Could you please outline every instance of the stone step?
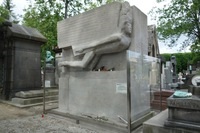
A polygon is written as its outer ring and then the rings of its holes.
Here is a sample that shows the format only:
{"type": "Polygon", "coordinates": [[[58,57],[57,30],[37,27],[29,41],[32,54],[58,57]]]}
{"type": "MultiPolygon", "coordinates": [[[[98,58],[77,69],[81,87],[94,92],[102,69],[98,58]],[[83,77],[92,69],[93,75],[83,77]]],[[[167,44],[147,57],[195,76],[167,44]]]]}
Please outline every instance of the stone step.
{"type": "MultiPolygon", "coordinates": [[[[28,99],[20,98],[12,98],[12,103],[22,105],[34,104],[38,103],[42,103],[43,101],[43,97],[37,97],[33,98],[26,98],[28,99]]],[[[58,99],[58,95],[53,95],[55,96],[46,96],[45,100],[46,102],[51,101],[59,100],[58,99]]]]}
{"type": "MultiPolygon", "coordinates": [[[[25,98],[23,99],[27,98],[42,97],[43,97],[44,90],[42,88],[41,90],[37,90],[23,91],[17,92],[15,95],[15,97],[20,98],[25,98]]],[[[46,96],[49,96],[58,95],[58,89],[46,89],[45,92],[46,96]]]]}

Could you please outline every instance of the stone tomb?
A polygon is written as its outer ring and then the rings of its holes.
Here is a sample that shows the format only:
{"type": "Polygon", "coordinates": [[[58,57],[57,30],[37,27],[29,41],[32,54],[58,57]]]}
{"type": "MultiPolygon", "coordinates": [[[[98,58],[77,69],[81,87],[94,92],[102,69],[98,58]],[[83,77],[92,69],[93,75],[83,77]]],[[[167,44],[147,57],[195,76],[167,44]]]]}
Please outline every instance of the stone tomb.
{"type": "Polygon", "coordinates": [[[176,132],[187,133],[199,133],[200,129],[200,95],[199,91],[200,87],[194,86],[189,90],[191,91],[193,95],[190,97],[178,98],[174,98],[174,96],[173,95],[167,99],[167,105],[168,109],[162,112],[156,116],[147,121],[143,124],[143,132],[146,133],[161,133],[159,132],[166,133],[172,133],[176,132]]]}
{"type": "Polygon", "coordinates": [[[200,100],[199,96],[195,96],[195,95],[189,98],[173,98],[173,96],[172,96],[167,100],[168,110],[168,118],[166,122],[165,121],[165,126],[174,127],[184,128],[189,129],[196,131],[200,130],[200,100]]]}
{"type": "Polygon", "coordinates": [[[1,75],[3,78],[3,85],[2,98],[7,100],[11,100],[17,92],[22,91],[36,90],[41,89],[41,74],[40,49],[41,45],[45,43],[46,42],[46,38],[36,29],[20,25],[14,24],[13,22],[12,26],[8,27],[4,27],[5,31],[0,31],[0,34],[3,34],[4,38],[0,40],[0,48],[2,48],[0,51],[0,62],[2,62],[2,66],[3,72],[3,76],[1,75]]]}
{"type": "Polygon", "coordinates": [[[173,98],[173,96],[167,99],[168,111],[169,109],[168,115],[168,119],[165,123],[166,126],[173,127],[177,127],[184,128],[196,131],[200,131],[200,92],[199,94],[200,87],[198,87],[196,83],[198,80],[198,75],[194,76],[192,80],[193,84],[194,85],[190,87],[189,91],[193,94],[192,97],[184,98],[173,98]]]}
{"type": "MultiPolygon", "coordinates": [[[[137,7],[133,6],[131,7],[127,2],[123,3],[114,2],[75,16],[62,21],[58,22],[58,45],[62,50],[62,60],[58,64],[62,69],[59,80],[59,107],[56,111],[60,113],[70,114],[77,118],[77,116],[89,118],[94,118],[107,123],[112,123],[111,125],[117,128],[123,127],[125,130],[127,127],[127,111],[127,60],[126,49],[147,55],[148,53],[148,46],[147,17],[137,7]],[[99,69],[104,67],[104,71],[93,71],[99,69]],[[106,70],[113,68],[114,71],[106,71],[106,70]]],[[[135,121],[146,115],[150,110],[150,103],[147,98],[148,103],[144,103],[148,106],[143,110],[138,110],[131,121],[135,121]]],[[[146,86],[144,90],[148,90],[148,86],[146,86]]],[[[145,101],[137,99],[138,102],[145,101]]],[[[142,124],[140,120],[139,124],[142,124]]]]}

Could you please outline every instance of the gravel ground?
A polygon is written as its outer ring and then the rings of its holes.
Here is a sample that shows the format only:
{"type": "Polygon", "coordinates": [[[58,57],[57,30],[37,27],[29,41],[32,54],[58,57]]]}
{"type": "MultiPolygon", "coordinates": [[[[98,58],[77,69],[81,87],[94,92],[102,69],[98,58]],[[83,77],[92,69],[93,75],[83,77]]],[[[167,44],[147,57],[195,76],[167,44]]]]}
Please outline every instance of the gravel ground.
{"type": "MultiPolygon", "coordinates": [[[[42,111],[43,107],[41,106],[37,106],[29,108],[23,109],[11,106],[7,104],[0,103],[0,133],[99,133],[99,132],[89,129],[85,127],[81,127],[81,125],[76,124],[71,121],[67,119],[48,114],[44,115],[42,115],[42,111]]],[[[54,105],[50,104],[49,106],[50,108],[54,105]]]]}
{"type": "Polygon", "coordinates": [[[53,116],[47,115],[46,114],[43,118],[42,115],[36,115],[34,116],[30,116],[21,118],[11,119],[1,120],[0,123],[0,133],[97,133],[99,132],[88,129],[82,127],[78,125],[64,119],[59,119],[53,116]]]}
{"type": "MultiPolygon", "coordinates": [[[[29,108],[24,108],[26,109],[19,108],[6,104],[0,102],[0,133],[110,133],[112,132],[106,130],[102,131],[96,128],[89,126],[91,125],[87,126],[80,124],[76,124],[74,120],[67,118],[51,114],[42,115],[43,106],[37,106],[29,108]]],[[[46,105],[47,109],[54,108],[58,105],[56,104],[48,104],[50,105],[46,105]]],[[[132,132],[133,133],[142,133],[142,127],[141,127],[132,132]]]]}

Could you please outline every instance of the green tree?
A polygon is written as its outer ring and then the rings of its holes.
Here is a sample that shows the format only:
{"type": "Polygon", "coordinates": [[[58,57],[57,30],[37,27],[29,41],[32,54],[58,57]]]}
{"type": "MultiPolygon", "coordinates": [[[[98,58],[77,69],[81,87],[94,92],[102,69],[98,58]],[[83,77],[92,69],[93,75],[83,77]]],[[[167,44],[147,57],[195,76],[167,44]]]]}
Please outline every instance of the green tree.
{"type": "MultiPolygon", "coordinates": [[[[188,65],[191,64],[196,64],[198,60],[199,62],[200,60],[200,55],[199,55],[195,53],[174,53],[173,55],[176,57],[177,65],[177,73],[179,72],[183,72],[183,70],[187,70],[188,65]]],[[[171,56],[172,54],[162,54],[160,55],[164,57],[166,61],[170,61],[171,56]]]]}
{"type": "Polygon", "coordinates": [[[88,4],[89,5],[86,9],[85,7],[85,11],[98,7],[102,5],[114,2],[124,2],[124,0],[99,0],[95,1],[91,0],[93,1],[88,1],[87,5],[88,4]]]}
{"type": "Polygon", "coordinates": [[[22,22],[24,25],[32,27],[38,29],[47,39],[48,40],[46,44],[44,45],[42,45],[42,51],[41,49],[42,55],[42,59],[44,59],[45,55],[46,52],[44,51],[48,50],[52,51],[52,47],[54,47],[57,43],[57,22],[63,19],[64,17],[64,11],[63,13],[64,6],[63,6],[64,4],[55,0],[35,0],[35,3],[32,5],[31,3],[28,8],[23,11],[25,11],[25,15],[23,16],[23,20],[22,22]]]}
{"type": "Polygon", "coordinates": [[[7,10],[2,6],[0,4],[0,25],[1,25],[3,21],[7,18],[9,14],[8,10],[7,10]]]}
{"type": "MultiPolygon", "coordinates": [[[[169,4],[163,5],[165,6],[161,8],[157,8],[153,9],[151,13],[154,17],[157,16],[157,28],[160,40],[165,40],[165,42],[168,46],[172,47],[177,45],[177,41],[181,36],[185,36],[187,38],[181,43],[181,48],[184,48],[188,46],[192,46],[191,49],[194,53],[197,49],[200,49],[200,0],[171,0],[169,4]]],[[[166,1],[164,0],[156,0],[159,2],[166,1]]]]}
{"type": "Polygon", "coordinates": [[[18,23],[19,22],[18,19],[18,15],[17,15],[13,12],[13,8],[16,6],[12,3],[12,0],[4,0],[2,4],[2,7],[8,11],[8,13],[5,17],[5,19],[12,21],[10,22],[18,23]]]}

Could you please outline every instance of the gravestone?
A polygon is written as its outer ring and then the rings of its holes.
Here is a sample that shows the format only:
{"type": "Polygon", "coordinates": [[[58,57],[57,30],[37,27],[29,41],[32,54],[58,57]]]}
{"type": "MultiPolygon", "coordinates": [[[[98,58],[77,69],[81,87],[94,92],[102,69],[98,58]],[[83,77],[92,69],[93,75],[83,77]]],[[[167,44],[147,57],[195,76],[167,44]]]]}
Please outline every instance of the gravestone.
{"type": "Polygon", "coordinates": [[[163,73],[161,77],[162,79],[162,85],[161,85],[163,89],[173,89],[178,87],[177,79],[176,68],[176,57],[173,55],[172,54],[170,61],[168,61],[166,62],[166,66],[161,69],[163,69],[163,73]]]}

